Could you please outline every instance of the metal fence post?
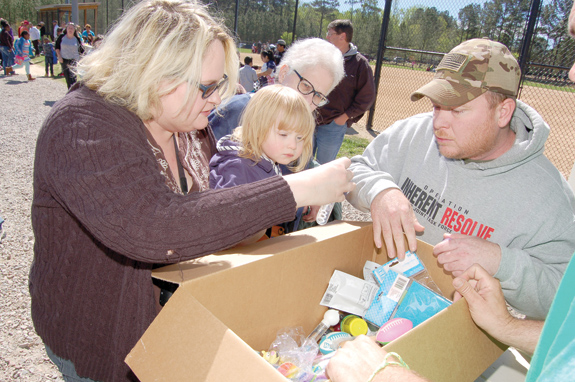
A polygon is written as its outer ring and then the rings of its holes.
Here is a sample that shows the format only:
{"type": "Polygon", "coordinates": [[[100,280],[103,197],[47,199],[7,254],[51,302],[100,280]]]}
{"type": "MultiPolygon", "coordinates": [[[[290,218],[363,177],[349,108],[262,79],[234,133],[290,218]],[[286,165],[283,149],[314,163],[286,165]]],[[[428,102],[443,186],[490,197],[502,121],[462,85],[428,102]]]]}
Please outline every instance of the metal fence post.
{"type": "Polygon", "coordinates": [[[523,41],[518,62],[521,70],[521,78],[519,86],[520,90],[524,81],[526,73],[526,69],[528,62],[531,43],[533,38],[533,34],[539,13],[540,12],[541,0],[533,0],[531,4],[528,23],[523,37],[523,41]]]}
{"type": "Polygon", "coordinates": [[[377,57],[376,64],[376,68],[374,77],[376,94],[375,100],[373,104],[370,109],[367,124],[367,129],[371,129],[373,125],[373,121],[377,99],[377,95],[379,86],[379,82],[381,74],[381,69],[383,62],[383,58],[385,50],[385,43],[387,36],[387,31],[391,12],[391,8],[392,0],[385,0],[385,5],[382,17],[382,21],[377,57]]]}
{"type": "Polygon", "coordinates": [[[296,0],[295,3],[294,21],[293,26],[292,38],[291,43],[292,43],[295,41],[296,35],[297,15],[298,11],[299,0],[296,0]]]}
{"type": "Polygon", "coordinates": [[[239,9],[239,0],[236,0],[235,5],[235,10],[234,29],[234,34],[237,38],[238,35],[238,31],[237,29],[238,27],[239,9]]]}

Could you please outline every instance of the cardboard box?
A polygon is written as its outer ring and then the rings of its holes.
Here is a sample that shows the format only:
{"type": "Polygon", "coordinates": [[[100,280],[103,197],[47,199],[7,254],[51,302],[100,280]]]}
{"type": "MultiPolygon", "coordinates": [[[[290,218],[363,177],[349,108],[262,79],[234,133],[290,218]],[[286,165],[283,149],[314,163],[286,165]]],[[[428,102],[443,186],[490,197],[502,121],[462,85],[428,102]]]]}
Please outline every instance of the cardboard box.
{"type": "MultiPolygon", "coordinates": [[[[364,263],[369,260],[382,264],[388,260],[386,252],[374,247],[371,223],[349,222],[338,222],[301,231],[244,247],[225,251],[193,261],[173,265],[155,270],[154,277],[181,285],[125,360],[141,381],[247,381],[287,381],[276,370],[260,357],[258,351],[267,350],[281,328],[301,326],[309,333],[321,320],[326,308],[319,305],[333,271],[338,270],[361,277],[364,263]]],[[[493,341],[474,324],[469,314],[466,302],[462,299],[385,347],[386,351],[397,351],[411,367],[430,380],[440,382],[473,381],[502,354],[505,347],[493,341]]],[[[454,291],[451,284],[451,277],[438,267],[430,245],[419,241],[417,253],[425,264],[431,276],[447,298],[451,299],[454,291]]]]}

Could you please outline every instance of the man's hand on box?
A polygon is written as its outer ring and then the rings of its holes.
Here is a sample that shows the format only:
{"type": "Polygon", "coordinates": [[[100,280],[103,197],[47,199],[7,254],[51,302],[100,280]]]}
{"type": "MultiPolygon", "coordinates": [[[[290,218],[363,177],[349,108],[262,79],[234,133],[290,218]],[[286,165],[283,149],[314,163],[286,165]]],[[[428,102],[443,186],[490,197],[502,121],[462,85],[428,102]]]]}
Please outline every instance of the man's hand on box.
{"type": "Polygon", "coordinates": [[[464,297],[467,301],[471,315],[475,323],[497,339],[501,340],[504,336],[506,329],[514,319],[508,311],[502,289],[498,280],[493,277],[483,268],[479,264],[475,264],[453,280],[453,285],[456,290],[454,298],[454,302],[464,297]]]}
{"type": "Polygon", "coordinates": [[[402,260],[405,256],[405,252],[408,250],[415,252],[417,245],[416,232],[423,232],[424,228],[417,220],[409,201],[399,189],[393,188],[382,191],[376,196],[371,205],[371,214],[373,222],[374,238],[375,243],[378,248],[382,248],[382,236],[387,249],[387,253],[390,258],[397,257],[402,260]],[[404,232],[407,239],[409,249],[405,248],[404,239],[404,232]]]}
{"type": "Polygon", "coordinates": [[[454,277],[460,276],[463,272],[474,264],[480,264],[490,275],[494,275],[498,269],[501,259],[501,250],[499,245],[477,237],[460,234],[446,234],[444,236],[444,240],[434,247],[433,253],[437,258],[438,263],[442,265],[445,270],[452,273],[454,277]]]}
{"type": "Polygon", "coordinates": [[[498,340],[506,344],[520,349],[533,355],[545,321],[539,321],[524,319],[518,319],[511,316],[508,310],[500,283],[478,264],[475,264],[453,280],[453,285],[456,290],[454,301],[464,297],[467,301],[472,318],[476,324],[498,340]]]}

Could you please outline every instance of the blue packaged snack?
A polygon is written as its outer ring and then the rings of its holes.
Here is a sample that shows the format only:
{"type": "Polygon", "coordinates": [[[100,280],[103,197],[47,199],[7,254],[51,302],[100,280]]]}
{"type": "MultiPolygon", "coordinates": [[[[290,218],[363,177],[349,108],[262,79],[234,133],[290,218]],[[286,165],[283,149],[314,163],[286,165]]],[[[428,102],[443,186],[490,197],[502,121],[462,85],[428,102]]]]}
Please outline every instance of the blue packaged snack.
{"type": "Polygon", "coordinates": [[[383,279],[383,278],[388,271],[391,270],[404,275],[437,293],[441,294],[440,290],[429,275],[424,265],[415,252],[407,251],[404,260],[400,262],[397,258],[389,261],[373,270],[373,277],[380,285],[383,279]]]}
{"type": "Polygon", "coordinates": [[[409,284],[410,280],[409,278],[403,275],[399,274],[392,270],[388,270],[380,279],[380,287],[364,317],[365,319],[378,326],[382,325],[390,319],[409,284]]]}
{"type": "Polygon", "coordinates": [[[381,326],[390,319],[399,317],[408,319],[413,322],[414,327],[450,305],[452,303],[442,296],[403,275],[397,273],[390,269],[381,277],[381,285],[364,318],[376,325],[381,326]]]}
{"type": "Polygon", "coordinates": [[[414,252],[407,252],[404,260],[400,262],[399,260],[393,259],[389,261],[381,266],[376,268],[373,272],[375,279],[381,284],[386,274],[390,269],[396,272],[404,275],[408,277],[411,277],[421,272],[425,269],[423,265],[417,256],[414,252]]]}
{"type": "Polygon", "coordinates": [[[451,301],[443,297],[423,286],[416,281],[412,281],[401,299],[395,312],[392,316],[392,318],[405,318],[411,320],[414,327],[451,305],[451,301]]]}

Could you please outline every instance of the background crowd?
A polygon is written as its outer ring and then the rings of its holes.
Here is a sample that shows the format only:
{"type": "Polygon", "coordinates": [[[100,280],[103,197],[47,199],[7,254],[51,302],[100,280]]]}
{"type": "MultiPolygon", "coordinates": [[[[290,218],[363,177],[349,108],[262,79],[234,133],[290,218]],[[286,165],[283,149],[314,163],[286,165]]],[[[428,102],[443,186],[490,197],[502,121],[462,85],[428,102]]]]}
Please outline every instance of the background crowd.
{"type": "Polygon", "coordinates": [[[16,75],[15,69],[24,67],[29,82],[35,80],[32,76],[30,70],[31,59],[37,56],[45,56],[46,76],[54,76],[53,65],[60,62],[62,69],[61,75],[65,77],[69,88],[75,81],[75,75],[67,69],[74,65],[82,54],[88,51],[96,44],[103,39],[102,35],[96,36],[91,29],[91,24],[86,24],[83,28],[70,22],[64,27],[60,27],[57,20],[53,20],[53,27],[50,31],[41,20],[36,26],[26,20],[20,22],[16,35],[10,24],[0,17],[0,24],[2,28],[0,35],[0,47],[2,66],[5,75],[16,75]],[[62,48],[62,41],[64,41],[64,53],[61,52],[62,48]]]}

